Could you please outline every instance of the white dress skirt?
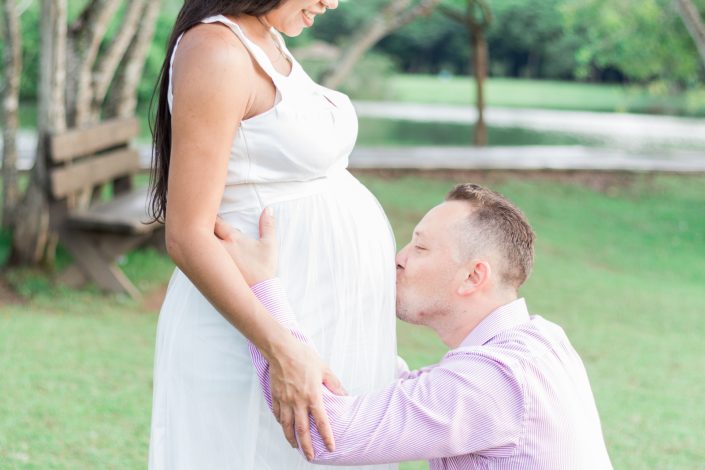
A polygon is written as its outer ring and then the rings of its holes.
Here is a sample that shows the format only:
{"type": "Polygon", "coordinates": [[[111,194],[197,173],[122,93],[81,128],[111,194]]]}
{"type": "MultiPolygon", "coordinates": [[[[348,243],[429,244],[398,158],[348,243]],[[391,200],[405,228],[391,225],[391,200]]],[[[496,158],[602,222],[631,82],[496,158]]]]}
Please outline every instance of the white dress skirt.
{"type": "MultiPolygon", "coordinates": [[[[245,36],[237,24],[220,15],[203,21],[224,24],[243,42],[259,65],[270,75],[277,89],[278,100],[273,109],[243,122],[234,140],[220,217],[250,236],[257,237],[259,215],[265,206],[273,208],[280,251],[279,273],[302,327],[349,393],[356,394],[378,389],[394,380],[396,362],[394,238],[388,222],[375,197],[344,168],[358,132],[354,109],[345,95],[315,84],[295,60],[290,76],[281,75],[273,68],[263,52],[245,36]]],[[[337,468],[309,464],[289,444],[265,403],[250,359],[246,339],[219,313],[180,270],[175,269],[159,316],[154,367],[154,390],[149,461],[149,470],[294,470],[337,468]]],[[[393,470],[396,464],[350,468],[393,470]]]]}

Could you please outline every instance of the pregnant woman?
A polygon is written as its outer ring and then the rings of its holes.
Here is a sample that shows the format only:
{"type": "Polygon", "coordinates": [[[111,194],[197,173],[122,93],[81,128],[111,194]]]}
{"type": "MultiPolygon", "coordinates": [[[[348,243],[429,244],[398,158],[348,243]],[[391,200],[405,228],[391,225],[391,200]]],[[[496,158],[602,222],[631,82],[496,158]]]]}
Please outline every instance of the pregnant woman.
{"type": "MultiPolygon", "coordinates": [[[[345,169],[357,135],[357,120],[351,101],[343,94],[314,83],[288,51],[280,34],[295,36],[314,23],[316,16],[337,5],[337,0],[186,0],[175,23],[161,77],[154,131],[154,167],[151,186],[153,216],[165,222],[168,251],[176,265],[161,311],[157,331],[149,468],[153,470],[298,470],[314,468],[290,446],[261,396],[257,376],[249,360],[248,337],[271,362],[271,381],[278,417],[290,442],[293,438],[293,426],[307,428],[309,410],[321,428],[327,426],[320,395],[320,382],[336,385],[331,369],[349,393],[359,394],[379,388],[395,378],[395,306],[394,240],[387,220],[375,197],[345,169]],[[281,278],[299,315],[299,324],[312,339],[321,357],[296,341],[263,310],[213,232],[217,215],[252,237],[257,236],[260,212],[269,207],[277,222],[281,278]]],[[[393,465],[355,468],[394,469],[393,465]]]]}

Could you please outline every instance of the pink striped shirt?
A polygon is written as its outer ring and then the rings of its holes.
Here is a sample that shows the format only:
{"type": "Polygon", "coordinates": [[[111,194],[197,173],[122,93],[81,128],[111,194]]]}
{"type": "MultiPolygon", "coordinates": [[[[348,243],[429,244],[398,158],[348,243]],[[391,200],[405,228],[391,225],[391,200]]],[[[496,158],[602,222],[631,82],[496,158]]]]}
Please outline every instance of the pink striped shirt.
{"type": "MultiPolygon", "coordinates": [[[[336,451],[328,452],[311,419],[312,438],[316,463],[359,465],[428,459],[431,469],[488,469],[599,470],[612,468],[605,445],[598,414],[583,363],[560,327],[538,316],[529,316],[524,300],[518,299],[494,311],[473,330],[459,347],[448,352],[438,364],[402,374],[400,378],[382,390],[358,396],[336,396],[324,388],[323,398],[336,442],[336,451]]],[[[299,329],[278,278],[253,285],[252,290],[268,311],[300,340],[310,345],[310,341],[299,329]]],[[[254,346],[249,347],[265,397],[271,408],[271,398],[267,362],[254,346]]]]}

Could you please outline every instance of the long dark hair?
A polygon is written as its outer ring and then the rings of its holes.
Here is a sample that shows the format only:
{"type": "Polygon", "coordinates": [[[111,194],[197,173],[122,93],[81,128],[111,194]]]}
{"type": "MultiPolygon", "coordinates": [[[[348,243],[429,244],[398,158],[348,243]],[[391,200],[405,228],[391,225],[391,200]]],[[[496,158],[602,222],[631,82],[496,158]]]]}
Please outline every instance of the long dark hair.
{"type": "Polygon", "coordinates": [[[168,92],[170,61],[176,42],[180,35],[201,22],[202,19],[219,14],[235,16],[243,14],[258,16],[265,14],[278,6],[283,0],[185,0],[176,20],[168,42],[167,52],[149,105],[150,125],[152,136],[152,170],[150,176],[150,201],[148,207],[148,212],[153,221],[164,223],[166,215],[166,206],[171,147],[171,115],[168,105],[168,92]],[[156,113],[153,112],[156,97],[156,113]]]}

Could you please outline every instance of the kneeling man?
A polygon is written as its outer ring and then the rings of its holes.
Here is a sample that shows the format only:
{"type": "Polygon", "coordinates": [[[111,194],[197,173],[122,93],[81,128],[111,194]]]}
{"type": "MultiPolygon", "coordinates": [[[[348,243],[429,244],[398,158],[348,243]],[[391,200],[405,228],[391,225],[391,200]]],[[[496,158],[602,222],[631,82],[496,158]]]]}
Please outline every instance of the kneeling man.
{"type": "MultiPolygon", "coordinates": [[[[397,258],[397,316],[404,321],[431,327],[451,350],[438,363],[413,372],[403,371],[398,379],[382,390],[358,396],[337,396],[323,386],[323,398],[335,441],[335,451],[328,451],[312,420],[309,424],[314,454],[306,456],[314,462],[332,464],[370,464],[429,459],[431,469],[494,469],[599,470],[612,468],[603,438],[600,421],[584,365],[560,326],[528,312],[524,299],[518,297],[518,289],[526,280],[533,266],[534,234],[522,212],[500,195],[477,185],[466,184],[455,187],[444,202],[429,211],[415,228],[411,242],[399,251],[397,258]]],[[[300,330],[279,281],[275,278],[276,266],[273,219],[264,211],[261,241],[250,240],[220,221],[215,230],[251,284],[253,290],[267,310],[304,342],[311,343],[300,330]]],[[[252,356],[264,394],[271,405],[267,362],[252,345],[252,356]]],[[[299,441],[308,440],[307,430],[299,429],[299,441]]]]}

